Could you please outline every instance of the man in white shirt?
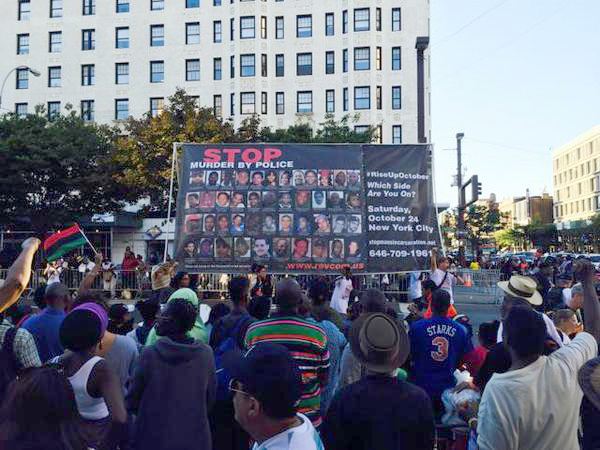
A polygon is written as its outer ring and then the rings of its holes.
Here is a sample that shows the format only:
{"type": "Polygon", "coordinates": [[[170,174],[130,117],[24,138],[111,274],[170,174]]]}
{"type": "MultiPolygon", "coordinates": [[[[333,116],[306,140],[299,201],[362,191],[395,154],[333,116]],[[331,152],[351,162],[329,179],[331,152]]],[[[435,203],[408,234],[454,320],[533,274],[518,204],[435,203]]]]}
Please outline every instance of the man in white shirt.
{"type": "Polygon", "coordinates": [[[255,441],[251,450],[324,450],[323,445],[318,433],[306,416],[295,412],[295,404],[302,394],[303,388],[301,377],[295,362],[287,348],[279,343],[258,343],[248,350],[231,372],[232,376],[229,388],[232,393],[236,420],[255,441]]]}
{"type": "Polygon", "coordinates": [[[579,450],[577,434],[579,419],[579,411],[583,394],[577,382],[578,371],[588,361],[596,356],[600,334],[600,304],[594,288],[594,267],[587,261],[577,261],[576,276],[583,281],[585,320],[585,332],[579,333],[570,344],[562,347],[548,356],[542,356],[546,334],[546,326],[542,317],[530,307],[513,306],[504,320],[504,342],[511,356],[511,366],[507,372],[494,374],[485,389],[479,409],[477,442],[481,450],[526,450],[546,449],[579,450]]]}
{"type": "Polygon", "coordinates": [[[450,262],[448,257],[443,256],[438,258],[437,251],[436,249],[432,249],[431,264],[431,273],[430,278],[438,288],[446,291],[450,294],[451,304],[454,304],[453,292],[453,288],[457,283],[457,281],[464,285],[464,282],[462,278],[449,272],[450,262]]]}

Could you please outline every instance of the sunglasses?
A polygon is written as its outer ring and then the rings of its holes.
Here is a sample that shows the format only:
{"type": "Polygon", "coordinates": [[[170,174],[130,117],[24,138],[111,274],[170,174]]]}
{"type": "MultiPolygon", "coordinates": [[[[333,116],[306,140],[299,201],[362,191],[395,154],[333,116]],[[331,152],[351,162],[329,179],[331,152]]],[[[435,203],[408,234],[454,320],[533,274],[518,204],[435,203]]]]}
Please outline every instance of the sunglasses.
{"type": "Polygon", "coordinates": [[[236,392],[247,396],[251,396],[253,395],[249,393],[240,389],[235,388],[238,386],[238,381],[232,378],[229,382],[228,386],[228,390],[231,392],[236,392]]]}

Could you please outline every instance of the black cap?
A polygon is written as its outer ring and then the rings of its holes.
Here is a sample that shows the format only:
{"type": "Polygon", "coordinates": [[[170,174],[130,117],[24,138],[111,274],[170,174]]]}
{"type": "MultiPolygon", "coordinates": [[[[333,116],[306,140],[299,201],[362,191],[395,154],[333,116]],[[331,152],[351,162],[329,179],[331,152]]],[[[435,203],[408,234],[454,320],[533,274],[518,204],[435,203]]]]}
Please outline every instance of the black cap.
{"type": "Polygon", "coordinates": [[[250,348],[240,359],[231,371],[232,379],[242,383],[242,389],[260,402],[266,413],[274,418],[285,418],[294,414],[294,408],[303,391],[302,380],[295,361],[286,347],[280,344],[270,343],[259,343],[250,348]]]}

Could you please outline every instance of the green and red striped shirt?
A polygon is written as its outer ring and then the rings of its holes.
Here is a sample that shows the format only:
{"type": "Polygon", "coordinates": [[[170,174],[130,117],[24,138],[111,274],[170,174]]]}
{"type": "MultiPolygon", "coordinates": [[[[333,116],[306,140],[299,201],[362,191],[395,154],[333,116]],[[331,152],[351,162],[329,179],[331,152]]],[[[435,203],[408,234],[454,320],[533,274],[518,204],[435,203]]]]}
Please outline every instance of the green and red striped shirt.
{"type": "Polygon", "coordinates": [[[245,338],[245,347],[249,348],[258,343],[267,342],[281,344],[288,348],[292,356],[297,362],[304,386],[304,391],[297,407],[296,411],[307,416],[316,428],[322,421],[320,414],[320,400],[321,392],[328,380],[329,358],[329,352],[327,348],[327,338],[323,329],[315,323],[296,316],[280,316],[256,322],[248,328],[245,338]]]}

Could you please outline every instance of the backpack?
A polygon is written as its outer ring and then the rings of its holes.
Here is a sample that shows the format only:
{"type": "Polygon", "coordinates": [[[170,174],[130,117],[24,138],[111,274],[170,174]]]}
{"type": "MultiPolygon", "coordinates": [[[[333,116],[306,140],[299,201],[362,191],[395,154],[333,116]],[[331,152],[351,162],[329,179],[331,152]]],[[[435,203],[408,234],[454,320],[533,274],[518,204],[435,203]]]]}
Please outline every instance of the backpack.
{"type": "Polygon", "coordinates": [[[0,399],[4,398],[7,389],[9,385],[17,376],[19,364],[18,363],[15,356],[13,347],[17,331],[17,327],[11,327],[6,331],[0,352],[0,399]]]}
{"type": "Polygon", "coordinates": [[[230,369],[232,364],[241,356],[242,350],[238,344],[238,337],[242,328],[251,318],[247,316],[243,316],[238,319],[233,330],[214,348],[214,352],[217,380],[217,390],[216,397],[217,401],[226,401],[231,399],[229,388],[229,383],[231,379],[230,369]]]}

